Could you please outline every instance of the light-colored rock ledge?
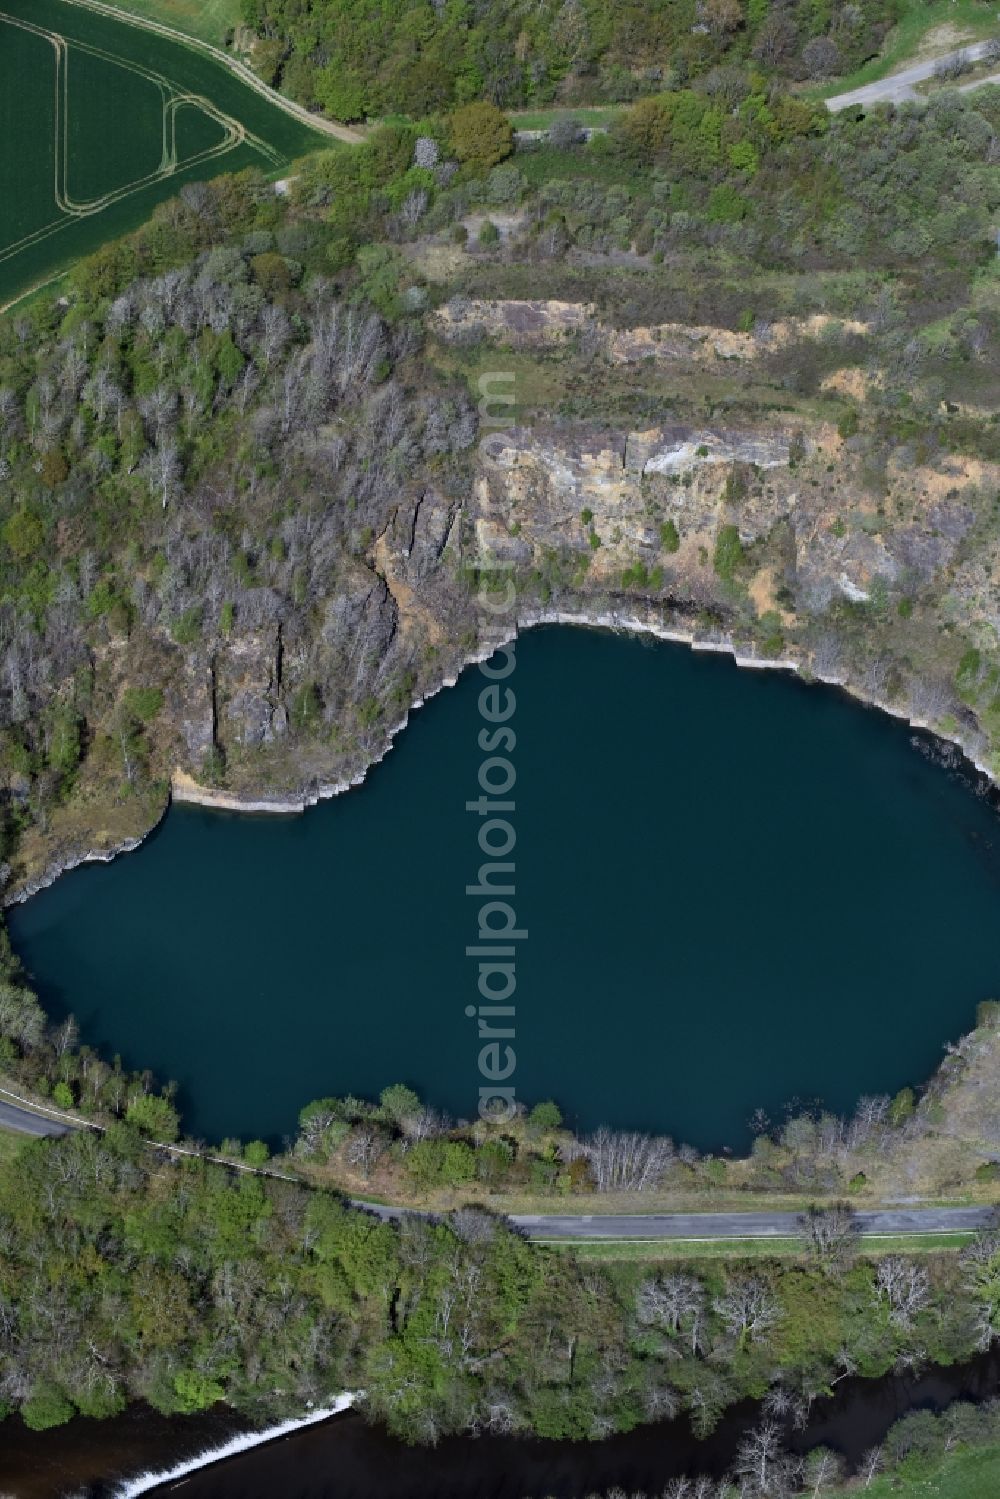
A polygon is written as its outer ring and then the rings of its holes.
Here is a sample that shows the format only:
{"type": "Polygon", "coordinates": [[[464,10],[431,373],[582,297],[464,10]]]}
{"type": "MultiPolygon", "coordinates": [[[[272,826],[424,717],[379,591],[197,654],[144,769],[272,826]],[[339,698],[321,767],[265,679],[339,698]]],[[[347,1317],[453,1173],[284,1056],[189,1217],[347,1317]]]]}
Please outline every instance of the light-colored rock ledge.
{"type": "MultiPolygon", "coordinates": [[[[515,639],[519,631],[543,625],[573,625],[642,635],[689,646],[692,650],[730,655],[738,667],[745,669],[808,672],[808,662],[789,656],[773,658],[750,655],[730,638],[707,638],[664,625],[654,614],[593,613],[552,609],[521,616],[507,631],[499,631],[489,644],[466,658],[462,670],[487,660],[500,647],[515,639]]],[[[369,768],[381,762],[392,748],[396,737],[408,724],[410,715],[438,692],[456,685],[459,675],[443,677],[439,687],[416,699],[401,720],[388,732],[385,743],[363,771],[344,781],[320,784],[296,797],[252,798],[203,786],[180,768],[172,776],[172,798],[178,802],[248,814],[296,814],[362,784],[369,768]]],[[[912,718],[893,704],[868,698],[844,679],[816,673],[813,680],[839,688],[861,702],[955,745],[984,777],[995,783],[991,769],[974,758],[959,736],[946,733],[930,723],[912,718]]]]}

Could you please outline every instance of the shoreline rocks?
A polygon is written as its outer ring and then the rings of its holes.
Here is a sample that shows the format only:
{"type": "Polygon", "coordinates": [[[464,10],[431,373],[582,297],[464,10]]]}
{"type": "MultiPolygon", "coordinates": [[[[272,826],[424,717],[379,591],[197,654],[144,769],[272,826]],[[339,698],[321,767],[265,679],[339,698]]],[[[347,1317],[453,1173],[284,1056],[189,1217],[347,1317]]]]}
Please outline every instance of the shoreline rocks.
{"type": "Polygon", "coordinates": [[[747,653],[730,637],[710,638],[666,624],[656,610],[645,614],[558,609],[541,609],[520,617],[509,631],[465,657],[458,673],[443,676],[438,686],[415,699],[401,719],[388,731],[384,743],[359,772],[346,779],[304,787],[298,796],[246,795],[203,785],[179,767],[172,774],[170,799],[160,815],[143,836],[127,838],[107,849],[87,851],[58,860],[45,873],[4,897],[3,906],[20,904],[50,885],[62,874],[90,862],[106,862],[140,847],[159,824],[173,802],[241,815],[294,816],[362,784],[371,768],[380,763],[393,748],[398,735],[408,726],[410,716],[439,692],[456,685],[461,673],[489,658],[495,650],[517,638],[522,631],[548,625],[572,626],[649,636],[698,651],[730,655],[740,669],[792,671],[847,693],[858,703],[906,722],[909,726],[957,749],[969,766],[995,789],[998,783],[989,768],[977,760],[958,735],[948,734],[892,705],[867,696],[845,679],[809,670],[808,663],[792,656],[768,658],[747,653]]]}

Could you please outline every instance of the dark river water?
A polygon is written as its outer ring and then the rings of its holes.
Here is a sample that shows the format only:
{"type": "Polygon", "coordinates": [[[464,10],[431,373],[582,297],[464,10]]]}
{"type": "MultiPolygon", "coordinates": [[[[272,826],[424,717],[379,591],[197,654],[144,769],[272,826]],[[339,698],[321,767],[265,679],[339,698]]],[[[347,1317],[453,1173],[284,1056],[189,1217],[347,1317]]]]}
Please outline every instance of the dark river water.
{"type": "MultiPolygon", "coordinates": [[[[659,1494],[672,1477],[701,1474],[719,1478],[731,1467],[741,1435],[760,1418],[756,1403],[748,1400],[727,1412],[709,1439],[697,1440],[684,1419],[643,1427],[600,1442],[576,1443],[517,1438],[447,1438],[434,1449],[406,1448],[352,1412],[141,1492],[184,1499],[547,1499],[582,1499],[618,1485],[629,1493],[659,1494]]],[[[103,1423],[80,1419],[53,1431],[34,1435],[13,1419],[0,1426],[0,1480],[14,1499],[113,1499],[131,1474],[170,1467],[222,1441],[233,1429],[232,1417],[164,1418],[137,1406],[122,1416],[103,1423]]],[[[834,1397],[816,1401],[804,1431],[786,1431],[786,1444],[799,1453],[821,1444],[836,1449],[853,1468],[903,1414],[915,1409],[942,1409],[959,1398],[978,1401],[995,1396],[1000,1386],[1000,1353],[991,1353],[950,1369],[937,1369],[923,1375],[845,1381],[834,1397]]]]}
{"type": "MultiPolygon", "coordinates": [[[[915,749],[907,727],[818,687],[671,646],[570,629],[544,629],[521,637],[515,674],[516,911],[529,936],[518,947],[515,1086],[527,1102],[554,1096],[570,1122],[587,1129],[604,1121],[668,1132],[706,1149],[747,1144],[749,1115],[760,1106],[775,1118],[792,1099],[848,1110],[860,1095],[926,1079],[947,1041],[971,1027],[977,1002],[1000,992],[1000,822],[988,801],[915,749]]],[[[281,1141],[309,1098],[349,1091],[369,1096],[400,1080],[460,1118],[476,1112],[478,1042],[465,1007],[476,1000],[476,970],[464,951],[476,934],[479,817],[464,808],[477,795],[480,672],[472,671],[421,710],[363,787],[296,818],[246,818],[177,807],[139,853],[72,873],[10,915],[12,935],[52,1013],[75,1012],[85,1040],[178,1082],[186,1129],[212,1141],[233,1133],[281,1141]]]]}

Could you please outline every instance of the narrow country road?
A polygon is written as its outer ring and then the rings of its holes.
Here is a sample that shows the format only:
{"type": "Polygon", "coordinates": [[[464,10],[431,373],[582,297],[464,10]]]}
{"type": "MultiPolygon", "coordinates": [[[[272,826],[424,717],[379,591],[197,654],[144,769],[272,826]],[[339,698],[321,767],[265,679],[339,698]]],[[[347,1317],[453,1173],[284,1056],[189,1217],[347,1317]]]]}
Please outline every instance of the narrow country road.
{"type": "MultiPolygon", "coordinates": [[[[980,42],[958,49],[954,52],[915,63],[868,85],[826,99],[828,109],[835,112],[851,106],[865,107],[882,102],[899,103],[921,97],[916,91],[915,85],[932,77],[939,63],[963,53],[975,62],[984,56],[989,42],[980,42]]],[[[960,86],[963,92],[994,82],[1000,82],[1000,73],[960,86]]]]}
{"type": "MultiPolygon", "coordinates": [[[[511,1220],[535,1239],[609,1239],[638,1238],[719,1240],[739,1238],[795,1237],[799,1215],[791,1212],[736,1212],[634,1215],[554,1215],[516,1216],[511,1220]]],[[[991,1208],[950,1208],[892,1209],[857,1213],[857,1220],[862,1233],[871,1235],[920,1234],[977,1230],[987,1226],[994,1219],[991,1208]]]]}
{"type": "MultiPolygon", "coordinates": [[[[799,1215],[792,1212],[748,1212],[725,1213],[529,1215],[512,1215],[510,1221],[536,1240],[601,1240],[646,1239],[709,1240],[795,1237],[799,1215]]],[[[861,1211],[855,1216],[864,1235],[900,1235],[975,1231],[989,1226],[994,1220],[994,1209],[987,1207],[922,1208],[861,1211]]],[[[355,1200],[352,1205],[366,1210],[387,1221],[418,1211],[355,1200]]]]}
{"type": "MultiPolygon", "coordinates": [[[[511,1215],[510,1221],[536,1240],[611,1240],[634,1239],[714,1240],[795,1237],[800,1216],[793,1212],[743,1211],[725,1212],[650,1214],[567,1214],[511,1215]]],[[[917,1208],[891,1208],[858,1212],[855,1218],[863,1235],[897,1235],[966,1232],[984,1229],[997,1220],[997,1210],[990,1207],[921,1207],[917,1208]]],[[[0,1127],[35,1136],[62,1136],[74,1125],[0,1099],[0,1127]]],[[[352,1199],[351,1205],[389,1221],[420,1212],[416,1210],[352,1199]]],[[[292,1180],[296,1178],[277,1171],[242,1166],[238,1168],[292,1180]]],[[[162,1147],[180,1154],[195,1154],[180,1147],[162,1147]]]]}
{"type": "Polygon", "coordinates": [[[68,1133],[70,1126],[31,1111],[0,1100],[0,1127],[35,1136],[59,1136],[68,1133]]]}

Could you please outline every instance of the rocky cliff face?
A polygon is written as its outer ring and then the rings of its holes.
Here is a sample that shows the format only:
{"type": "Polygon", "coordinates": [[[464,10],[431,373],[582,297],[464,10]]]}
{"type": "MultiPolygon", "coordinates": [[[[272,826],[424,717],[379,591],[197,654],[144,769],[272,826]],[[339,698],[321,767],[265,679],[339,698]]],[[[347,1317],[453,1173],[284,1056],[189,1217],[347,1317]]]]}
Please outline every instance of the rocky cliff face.
{"type": "MultiPolygon", "coordinates": [[[[955,658],[970,640],[993,640],[1000,627],[1000,582],[993,497],[1000,489],[997,466],[939,451],[931,456],[901,451],[874,477],[866,447],[821,420],[777,414],[758,419],[671,421],[633,432],[568,421],[500,428],[481,444],[463,494],[400,480],[397,495],[351,553],[310,559],[311,590],[300,612],[262,607],[208,647],[182,647],[154,629],[144,641],[108,639],[96,652],[95,679],[109,701],[117,700],[139,650],[158,652],[165,707],[148,733],[159,792],[113,814],[85,779],[74,811],[26,834],[12,892],[54,867],[134,838],[158,816],[172,774],[178,796],[195,796],[213,752],[225,763],[215,794],[232,803],[300,805],[352,782],[385,750],[410,705],[437,690],[483,649],[482,618],[474,598],[476,564],[486,555],[509,562],[518,585],[518,617],[618,618],[715,642],[731,641],[746,659],[790,660],[879,704],[938,726],[984,762],[990,752],[980,712],[954,690],[955,658]],[[724,527],[739,538],[739,555],[722,567],[715,552],[724,527]]],[[[823,319],[746,335],[700,328],[606,329],[595,323],[591,309],[570,304],[451,304],[438,318],[438,332],[460,343],[472,326],[497,338],[540,347],[590,334],[599,344],[604,368],[646,357],[692,369],[709,361],[755,361],[767,341],[826,337],[823,319]]]]}

